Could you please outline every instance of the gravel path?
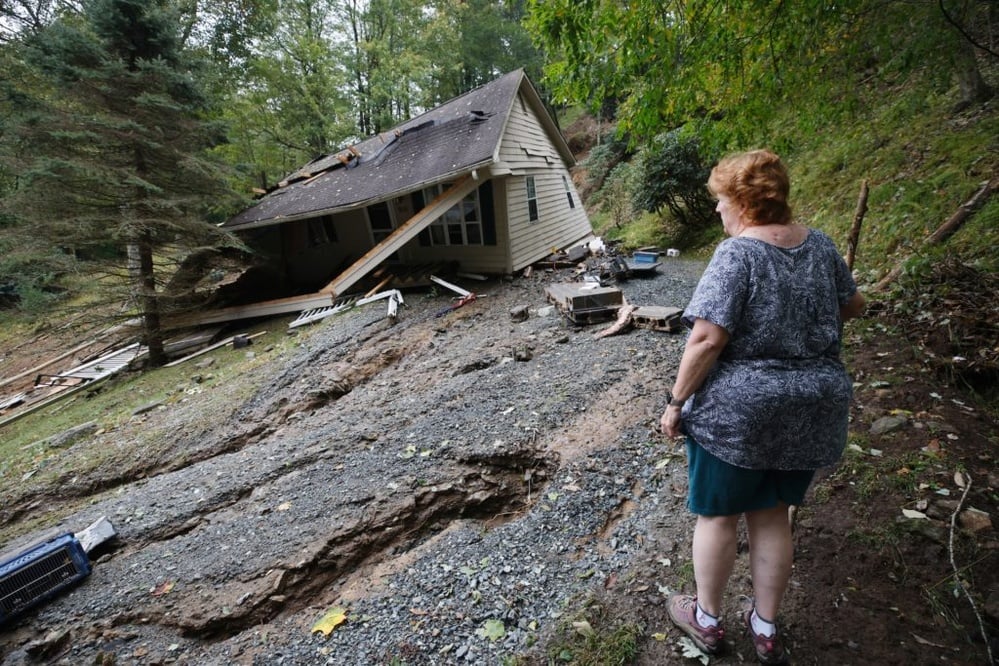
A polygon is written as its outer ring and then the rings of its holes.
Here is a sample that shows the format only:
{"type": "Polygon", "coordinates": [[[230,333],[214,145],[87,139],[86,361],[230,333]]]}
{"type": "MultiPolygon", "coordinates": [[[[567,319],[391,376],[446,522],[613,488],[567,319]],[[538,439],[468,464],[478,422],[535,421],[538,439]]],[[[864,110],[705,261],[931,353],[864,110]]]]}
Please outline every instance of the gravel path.
{"type": "MultiPolygon", "coordinates": [[[[639,602],[662,603],[659,585],[670,586],[669,554],[689,540],[683,455],[657,432],[663,397],[678,359],[684,335],[639,329],[596,340],[593,335],[610,322],[577,328],[545,301],[545,285],[573,279],[568,271],[475,285],[485,297],[440,317],[451,295],[409,294],[394,325],[378,302],[332,318],[304,332],[297,353],[263,365],[263,387],[239,408],[236,419],[190,435],[183,425],[202,401],[156,414],[193,462],[174,471],[124,484],[61,520],[63,528],[78,530],[102,515],[110,518],[122,537],[119,546],[98,560],[85,584],[44,606],[0,637],[1,664],[53,663],[180,664],[498,664],[515,657],[544,660],[544,646],[572,607],[594,591],[624,586],[639,602]],[[347,620],[325,635],[311,629],[329,610],[340,608],[347,620]],[[508,312],[517,305],[530,306],[530,317],[516,324],[508,312]]],[[[618,283],[629,304],[684,307],[704,264],[669,258],[655,276],[618,283]]]]}

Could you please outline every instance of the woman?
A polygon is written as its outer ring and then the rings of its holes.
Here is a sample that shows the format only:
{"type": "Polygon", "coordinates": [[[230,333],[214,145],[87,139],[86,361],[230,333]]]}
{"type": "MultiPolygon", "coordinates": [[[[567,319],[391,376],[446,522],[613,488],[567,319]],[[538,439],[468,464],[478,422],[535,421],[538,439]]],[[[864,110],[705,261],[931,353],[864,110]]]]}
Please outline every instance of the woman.
{"type": "Polygon", "coordinates": [[[688,508],[697,515],[692,548],[697,596],[675,595],[670,599],[669,616],[705,652],[716,653],[724,646],[720,618],[723,594],[736,559],[738,520],[745,515],[749,539],[753,599],[745,599],[742,616],[761,664],[788,663],[774,623],[792,571],[792,538],[787,507],[801,504],[816,469],[836,463],[845,447],[852,383],[839,357],[842,321],[861,315],[866,303],[832,241],[825,235],[794,222],[788,205],[789,181],[786,169],[777,155],[761,150],[729,156],[713,168],[708,183],[728,238],[718,246],[683,315],[691,329],[660,425],[669,437],[686,436],[689,481],[688,508]]]}

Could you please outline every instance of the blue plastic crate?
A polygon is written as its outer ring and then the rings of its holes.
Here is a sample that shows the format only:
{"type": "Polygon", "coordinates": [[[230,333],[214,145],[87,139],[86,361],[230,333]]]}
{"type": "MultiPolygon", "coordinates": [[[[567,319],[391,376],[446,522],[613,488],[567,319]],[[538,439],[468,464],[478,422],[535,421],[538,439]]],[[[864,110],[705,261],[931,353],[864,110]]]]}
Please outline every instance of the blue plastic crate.
{"type": "Polygon", "coordinates": [[[66,533],[44,542],[38,543],[0,563],[0,625],[5,623],[33,607],[59,594],[67,588],[76,584],[89,575],[91,569],[88,557],[80,543],[72,534],[66,533]]]}

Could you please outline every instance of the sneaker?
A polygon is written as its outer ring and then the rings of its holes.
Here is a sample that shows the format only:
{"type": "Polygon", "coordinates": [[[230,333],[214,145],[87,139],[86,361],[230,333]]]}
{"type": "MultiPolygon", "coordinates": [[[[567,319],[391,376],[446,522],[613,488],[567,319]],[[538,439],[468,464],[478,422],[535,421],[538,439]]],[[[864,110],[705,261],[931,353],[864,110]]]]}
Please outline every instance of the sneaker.
{"type": "Polygon", "coordinates": [[[696,646],[702,651],[708,654],[716,654],[720,652],[723,646],[724,631],[721,626],[703,627],[698,624],[696,617],[696,597],[674,593],[669,600],[668,613],[673,623],[693,640],[696,646]]]}
{"type": "Polygon", "coordinates": [[[766,665],[786,665],[790,663],[779,637],[779,630],[772,636],[768,637],[754,632],[752,627],[751,616],[755,606],[754,600],[749,597],[740,597],[741,616],[749,635],[752,640],[759,663],[766,665]]]}

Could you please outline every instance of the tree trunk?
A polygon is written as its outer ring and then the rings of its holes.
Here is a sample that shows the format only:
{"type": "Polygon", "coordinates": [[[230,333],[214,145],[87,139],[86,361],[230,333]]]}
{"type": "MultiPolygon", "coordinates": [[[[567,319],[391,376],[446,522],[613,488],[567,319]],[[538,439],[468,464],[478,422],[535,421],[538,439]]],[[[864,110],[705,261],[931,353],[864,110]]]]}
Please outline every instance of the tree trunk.
{"type": "Polygon", "coordinates": [[[137,246],[138,250],[139,267],[136,286],[139,293],[144,332],[144,343],[147,347],[149,364],[155,367],[163,365],[166,361],[160,315],[159,300],[156,291],[155,277],[152,250],[152,246],[147,234],[143,234],[137,246]]]}
{"type": "Polygon", "coordinates": [[[866,213],[869,190],[868,184],[865,179],[862,183],[861,189],[848,241],[848,251],[846,261],[848,268],[852,271],[856,254],[862,222],[866,213]]]}
{"type": "Polygon", "coordinates": [[[961,46],[955,54],[955,72],[960,90],[961,98],[957,105],[959,110],[988,101],[994,96],[994,90],[985,82],[977,63],[973,46],[966,41],[962,41],[961,46]]]}
{"type": "Polygon", "coordinates": [[[955,112],[986,102],[994,96],[995,92],[986,82],[982,75],[977,60],[976,47],[980,47],[970,35],[968,26],[975,25],[976,6],[973,2],[965,5],[963,16],[954,17],[944,11],[945,16],[959,34],[957,45],[953,54],[954,71],[959,88],[961,98],[955,107],[955,112]]]}

